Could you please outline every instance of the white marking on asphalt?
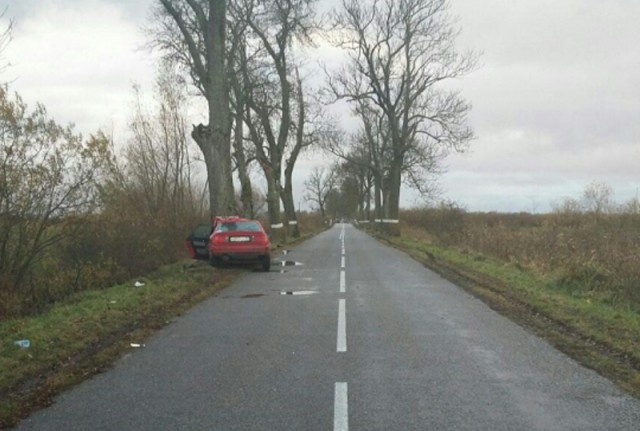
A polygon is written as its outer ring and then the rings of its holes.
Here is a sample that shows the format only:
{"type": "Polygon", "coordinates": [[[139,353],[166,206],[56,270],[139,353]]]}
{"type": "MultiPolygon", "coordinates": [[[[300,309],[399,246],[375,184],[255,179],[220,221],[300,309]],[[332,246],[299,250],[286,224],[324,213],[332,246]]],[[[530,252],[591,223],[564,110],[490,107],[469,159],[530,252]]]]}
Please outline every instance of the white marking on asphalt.
{"type": "Polygon", "coordinates": [[[344,269],[345,267],[345,256],[342,256],[341,259],[341,268],[344,269]]]}
{"type": "Polygon", "coordinates": [[[334,418],[334,431],[348,431],[348,386],[346,382],[336,382],[335,385],[334,418]]]}
{"type": "Polygon", "coordinates": [[[342,293],[346,292],[346,287],[345,272],[343,269],[340,274],[340,292],[342,293]]]}
{"type": "Polygon", "coordinates": [[[317,291],[281,291],[280,294],[283,295],[310,295],[318,293],[317,291]]]}
{"type": "Polygon", "coordinates": [[[337,352],[347,352],[346,331],[346,299],[340,299],[339,302],[338,330],[337,333],[337,352]]]}

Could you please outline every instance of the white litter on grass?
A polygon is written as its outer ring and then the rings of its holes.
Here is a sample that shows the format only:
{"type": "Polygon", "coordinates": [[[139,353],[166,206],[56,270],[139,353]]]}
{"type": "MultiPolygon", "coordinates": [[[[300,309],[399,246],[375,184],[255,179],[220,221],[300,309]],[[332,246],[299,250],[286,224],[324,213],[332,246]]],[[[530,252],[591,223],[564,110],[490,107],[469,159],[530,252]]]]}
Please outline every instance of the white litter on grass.
{"type": "Polygon", "coordinates": [[[110,304],[115,304],[118,302],[116,300],[112,300],[111,299],[110,304]]]}
{"type": "Polygon", "coordinates": [[[135,287],[141,287],[145,285],[145,283],[138,281],[137,280],[134,284],[135,287]]]}
{"type": "Polygon", "coordinates": [[[30,347],[31,343],[29,339],[21,339],[23,340],[18,340],[14,342],[15,345],[20,347],[21,348],[26,349],[30,347]]]}
{"type": "Polygon", "coordinates": [[[134,343],[130,343],[130,346],[136,348],[146,347],[145,346],[145,344],[134,343]]]}

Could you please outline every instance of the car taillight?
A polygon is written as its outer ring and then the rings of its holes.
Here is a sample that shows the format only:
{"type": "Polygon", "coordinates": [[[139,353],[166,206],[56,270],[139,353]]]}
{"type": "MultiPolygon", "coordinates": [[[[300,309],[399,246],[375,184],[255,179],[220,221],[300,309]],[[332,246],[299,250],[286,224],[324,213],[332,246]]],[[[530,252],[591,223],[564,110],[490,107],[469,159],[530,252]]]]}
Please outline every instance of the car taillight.
{"type": "Polygon", "coordinates": [[[259,232],[261,233],[256,233],[254,236],[254,241],[261,244],[265,244],[268,243],[268,238],[266,234],[259,232]]]}
{"type": "Polygon", "coordinates": [[[221,244],[225,243],[225,236],[221,235],[214,235],[213,238],[213,244],[221,244]]]}

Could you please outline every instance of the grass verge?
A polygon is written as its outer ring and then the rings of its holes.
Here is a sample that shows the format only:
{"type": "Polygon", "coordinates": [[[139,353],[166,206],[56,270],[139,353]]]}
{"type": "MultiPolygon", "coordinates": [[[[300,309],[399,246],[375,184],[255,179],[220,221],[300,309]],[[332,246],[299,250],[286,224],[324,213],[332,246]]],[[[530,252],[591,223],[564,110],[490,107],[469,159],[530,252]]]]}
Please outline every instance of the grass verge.
{"type": "MultiPolygon", "coordinates": [[[[226,287],[242,273],[243,269],[213,269],[204,261],[185,260],[174,264],[167,265],[148,275],[107,289],[81,292],[51,306],[48,311],[37,316],[0,322],[0,429],[8,428],[35,410],[50,405],[56,395],[89,377],[110,367],[113,362],[133,348],[131,343],[140,344],[151,334],[196,304],[226,287]],[[19,348],[14,341],[28,339],[32,345],[28,348],[19,348]],[[135,287],[135,281],[143,282],[144,286],[135,287]]],[[[294,246],[331,226],[322,226],[296,239],[290,239],[275,245],[273,257],[283,248],[294,246]]]]}
{"type": "Polygon", "coordinates": [[[184,261],[165,266],[145,277],[103,290],[82,292],[54,305],[46,312],[37,316],[0,322],[0,428],[9,427],[35,409],[49,405],[56,394],[105,369],[125,352],[132,349],[130,343],[141,343],[149,334],[167,324],[176,316],[228,285],[242,271],[233,269],[216,271],[204,262],[184,261]],[[20,339],[29,339],[31,344],[30,348],[20,348],[13,343],[20,339]],[[142,281],[145,286],[135,287],[135,281],[142,281]]]}
{"type": "Polygon", "coordinates": [[[547,340],[551,344],[581,363],[613,381],[620,387],[636,397],[640,397],[640,315],[629,307],[616,307],[595,299],[576,296],[559,287],[552,281],[534,275],[513,264],[481,255],[433,245],[406,236],[392,237],[373,233],[377,238],[406,252],[421,263],[483,300],[492,308],[547,340]]]}

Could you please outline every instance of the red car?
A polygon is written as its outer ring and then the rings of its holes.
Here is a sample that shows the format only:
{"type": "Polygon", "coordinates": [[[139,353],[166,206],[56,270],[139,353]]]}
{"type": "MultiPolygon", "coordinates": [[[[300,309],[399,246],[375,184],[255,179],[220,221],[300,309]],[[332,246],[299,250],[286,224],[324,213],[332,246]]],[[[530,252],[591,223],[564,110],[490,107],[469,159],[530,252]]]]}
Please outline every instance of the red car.
{"type": "Polygon", "coordinates": [[[223,263],[248,262],[256,262],[260,264],[263,271],[270,271],[271,259],[270,255],[271,247],[269,238],[259,221],[236,217],[216,218],[214,223],[213,232],[210,236],[207,245],[209,261],[212,266],[217,266],[223,263]]]}

